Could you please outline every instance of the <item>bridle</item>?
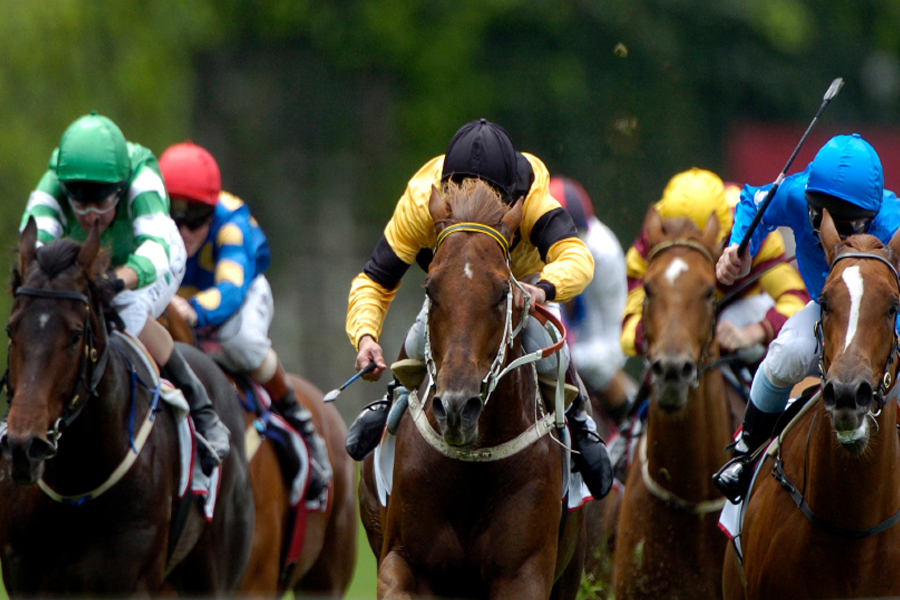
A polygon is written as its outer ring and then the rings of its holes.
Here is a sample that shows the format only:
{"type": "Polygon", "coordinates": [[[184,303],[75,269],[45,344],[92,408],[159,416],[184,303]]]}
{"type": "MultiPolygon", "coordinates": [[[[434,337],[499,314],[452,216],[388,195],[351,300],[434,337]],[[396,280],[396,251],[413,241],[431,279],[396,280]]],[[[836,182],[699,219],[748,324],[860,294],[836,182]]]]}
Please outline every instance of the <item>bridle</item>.
{"type": "MultiPolygon", "coordinates": [[[[53,427],[47,433],[47,440],[51,448],[45,459],[54,458],[58,449],[58,441],[64,429],[70,425],[80,414],[89,399],[98,397],[97,387],[103,376],[108,360],[109,343],[106,344],[101,353],[97,352],[96,341],[91,324],[91,307],[90,290],[85,294],[73,291],[61,290],[46,290],[38,288],[19,286],[14,293],[15,298],[22,296],[60,300],[72,300],[83,303],[85,307],[85,316],[82,340],[83,350],[78,378],[73,387],[70,399],[65,405],[62,416],[55,421],[53,427]],[[83,387],[83,392],[79,393],[79,387],[83,387]]],[[[7,362],[7,368],[1,383],[7,389],[7,401],[11,404],[14,399],[14,389],[9,376],[9,367],[7,362]]],[[[101,320],[101,325],[104,329],[103,336],[106,337],[105,321],[101,320]]],[[[6,437],[5,428],[1,436],[6,437]]]]}
{"type": "MultiPolygon", "coordinates": [[[[721,359],[714,361],[709,361],[715,334],[718,316],[718,306],[713,306],[713,318],[710,322],[709,332],[703,345],[694,378],[690,385],[694,388],[698,387],[700,379],[704,373],[717,367],[728,361],[721,359]]],[[[701,243],[691,239],[677,239],[663,242],[654,246],[648,254],[646,260],[647,264],[660,253],[673,248],[688,248],[696,251],[703,255],[715,271],[716,263],[710,251],[701,243]]]]}
{"type": "MultiPolygon", "coordinates": [[[[878,408],[871,413],[875,418],[879,415],[885,404],[887,395],[894,381],[894,377],[891,370],[900,349],[900,338],[894,327],[892,346],[885,363],[879,386],[874,395],[874,403],[878,408]]],[[[831,271],[839,261],[847,258],[870,259],[878,260],[884,264],[891,270],[895,282],[898,286],[898,294],[900,294],[900,276],[895,266],[883,256],[879,254],[866,252],[848,252],[838,255],[832,262],[830,267],[831,271]]],[[[815,335],[820,351],[818,365],[821,381],[824,386],[826,371],[824,361],[824,335],[821,314],[815,325],[815,335]]]]}

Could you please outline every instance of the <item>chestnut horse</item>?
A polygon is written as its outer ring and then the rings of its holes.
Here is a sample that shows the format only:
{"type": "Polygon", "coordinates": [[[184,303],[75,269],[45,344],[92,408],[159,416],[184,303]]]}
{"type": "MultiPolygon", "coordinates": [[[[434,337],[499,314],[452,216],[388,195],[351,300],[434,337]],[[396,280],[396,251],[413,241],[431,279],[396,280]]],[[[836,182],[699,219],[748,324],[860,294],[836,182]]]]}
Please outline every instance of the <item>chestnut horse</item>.
{"type": "Polygon", "coordinates": [[[821,400],[810,400],[810,406],[781,434],[779,450],[770,449],[749,496],[741,537],[743,564],[738,563],[734,546],[728,546],[723,583],[726,598],[842,598],[900,596],[900,575],[891,567],[900,560],[900,441],[898,437],[895,379],[898,367],[896,320],[900,298],[896,267],[900,253],[900,231],[885,248],[875,236],[859,235],[840,240],[830,216],[825,213],[819,236],[831,268],[820,296],[821,317],[816,329],[823,350],[820,365],[823,381],[821,400]]]}
{"type": "MultiPolygon", "coordinates": [[[[287,572],[282,572],[283,547],[291,533],[288,529],[292,522],[288,488],[282,475],[281,466],[272,442],[266,438],[261,438],[254,425],[257,417],[255,412],[244,410],[248,456],[256,513],[256,521],[251,555],[247,569],[237,588],[239,594],[261,598],[267,596],[277,598],[290,589],[298,595],[307,594],[322,598],[341,598],[348,588],[356,566],[357,544],[356,466],[344,449],[346,427],[340,415],[333,406],[322,401],[323,393],[309,381],[289,373],[289,379],[300,402],[312,412],[316,428],[325,440],[334,475],[329,491],[328,505],[324,513],[317,510],[307,513],[303,546],[299,559],[287,572]]],[[[175,339],[190,343],[195,343],[192,327],[171,306],[165,313],[165,324],[175,339]]]]}
{"type": "Polygon", "coordinates": [[[105,255],[99,254],[100,238],[95,227],[84,244],[61,238],[37,250],[35,221],[30,218],[20,237],[18,262],[13,279],[14,304],[7,328],[10,339],[7,380],[11,403],[2,443],[4,464],[0,477],[0,548],[4,583],[10,596],[28,597],[157,595],[174,589],[188,595],[224,595],[234,590],[246,566],[252,537],[253,509],[244,445],[239,404],[223,375],[208,358],[188,347],[184,353],[205,386],[223,422],[233,430],[231,452],[220,468],[218,496],[212,523],[207,523],[201,502],[189,490],[179,499],[181,471],[178,433],[174,413],[159,402],[159,389],[141,351],[108,332],[103,313],[101,277],[109,266],[105,255]]]}
{"type": "Polygon", "coordinates": [[[649,251],[644,285],[646,293],[642,319],[650,369],[650,400],[647,424],[627,479],[619,517],[614,555],[614,590],[616,599],[651,598],[707,599],[721,597],[721,572],[726,540],[716,525],[724,500],[713,485],[711,477],[729,457],[725,449],[731,440],[732,418],[720,369],[714,367],[720,352],[715,338],[716,302],[715,259],[720,250],[716,242],[719,226],[714,214],[710,217],[702,234],[690,219],[662,220],[652,207],[645,220],[649,251]]]}
{"type": "Polygon", "coordinates": [[[420,400],[415,392],[409,396],[410,410],[403,416],[396,433],[392,488],[386,510],[379,502],[372,454],[365,459],[359,490],[362,520],[378,563],[378,598],[434,597],[539,599],[576,597],[582,574],[584,535],[582,511],[569,512],[561,500],[566,453],[560,441],[551,433],[555,413],[545,413],[531,356],[525,356],[519,331],[523,312],[512,300],[519,290],[508,261],[509,246],[522,218],[522,200],[508,209],[485,183],[471,180],[461,186],[449,185],[445,198],[433,188],[429,206],[438,242],[425,284],[428,301],[426,360],[434,393],[420,400]]]}

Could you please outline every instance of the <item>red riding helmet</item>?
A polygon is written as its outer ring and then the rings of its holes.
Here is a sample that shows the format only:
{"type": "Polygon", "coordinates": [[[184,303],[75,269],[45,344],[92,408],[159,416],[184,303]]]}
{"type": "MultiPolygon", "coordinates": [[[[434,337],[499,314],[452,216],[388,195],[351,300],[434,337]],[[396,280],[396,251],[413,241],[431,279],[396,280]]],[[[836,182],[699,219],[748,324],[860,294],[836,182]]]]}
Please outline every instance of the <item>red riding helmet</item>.
{"type": "Polygon", "coordinates": [[[215,206],[221,191],[221,176],[219,168],[214,158],[207,150],[188,141],[170,147],[160,156],[159,165],[169,195],[174,199],[183,199],[191,203],[215,206]]]}
{"type": "Polygon", "coordinates": [[[571,216],[576,228],[582,231],[586,230],[588,221],[594,214],[591,200],[581,184],[570,178],[557,176],[552,178],[549,183],[549,190],[552,197],[558,201],[561,205],[571,216]]]}

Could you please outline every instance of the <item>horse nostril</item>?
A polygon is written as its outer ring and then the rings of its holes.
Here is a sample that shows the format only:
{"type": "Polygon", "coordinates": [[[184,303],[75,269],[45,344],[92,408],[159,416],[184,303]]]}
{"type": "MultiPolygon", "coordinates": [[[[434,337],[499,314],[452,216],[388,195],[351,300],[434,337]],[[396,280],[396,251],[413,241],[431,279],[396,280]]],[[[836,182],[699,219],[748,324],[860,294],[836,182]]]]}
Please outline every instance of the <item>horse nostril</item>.
{"type": "Polygon", "coordinates": [[[862,381],[858,386],[856,392],[856,405],[859,407],[868,407],[871,403],[874,397],[874,393],[872,387],[868,381],[862,381]]]}
{"type": "Polygon", "coordinates": [[[661,361],[657,360],[654,360],[651,365],[651,374],[655,377],[662,377],[664,370],[661,361]]]}
{"type": "Polygon", "coordinates": [[[434,396],[432,404],[432,410],[436,418],[441,419],[446,419],[446,411],[444,406],[440,397],[434,396]]]}
{"type": "Polygon", "coordinates": [[[462,413],[462,420],[465,422],[472,422],[477,420],[483,407],[482,402],[480,397],[475,396],[469,398],[465,404],[462,413]]]}
{"type": "Polygon", "coordinates": [[[39,462],[45,459],[50,449],[50,445],[42,439],[36,438],[27,449],[28,459],[34,462],[39,462]]]}
{"type": "Polygon", "coordinates": [[[682,380],[689,380],[694,378],[696,371],[696,365],[692,362],[686,362],[682,367],[681,372],[681,376],[682,380]]]}

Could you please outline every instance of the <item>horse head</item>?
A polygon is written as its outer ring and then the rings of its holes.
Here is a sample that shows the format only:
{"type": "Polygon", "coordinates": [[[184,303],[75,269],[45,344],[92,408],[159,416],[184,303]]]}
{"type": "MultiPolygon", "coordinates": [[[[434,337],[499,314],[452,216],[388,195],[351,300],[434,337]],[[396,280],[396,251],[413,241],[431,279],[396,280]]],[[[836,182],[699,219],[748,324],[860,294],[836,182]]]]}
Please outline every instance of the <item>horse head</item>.
{"type": "Polygon", "coordinates": [[[821,318],[816,330],[822,344],[823,402],[839,441],[843,447],[854,453],[863,452],[871,436],[867,416],[879,413],[896,374],[898,357],[895,327],[900,299],[896,266],[900,255],[900,232],[896,232],[886,248],[875,236],[860,234],[841,240],[830,215],[825,211],[820,232],[820,240],[831,268],[820,296],[821,318]]]}
{"type": "Polygon", "coordinates": [[[509,246],[522,218],[522,199],[508,209],[492,189],[479,180],[468,180],[460,186],[449,182],[443,195],[433,187],[429,205],[438,242],[426,279],[425,289],[428,301],[427,340],[435,375],[435,392],[432,403],[432,411],[443,438],[450,445],[460,446],[472,443],[478,436],[478,421],[484,407],[484,384],[508,345],[512,345],[509,325],[520,320],[521,312],[512,308],[513,281],[508,261],[509,246]]]}
{"type": "Polygon", "coordinates": [[[686,405],[689,390],[698,385],[701,373],[712,353],[718,351],[715,343],[716,295],[715,259],[722,250],[716,242],[719,226],[715,213],[710,216],[702,234],[692,220],[683,218],[662,220],[655,208],[651,208],[645,220],[648,252],[644,285],[645,295],[642,320],[654,396],[663,410],[672,413],[682,410],[686,405]]]}
{"type": "Polygon", "coordinates": [[[32,484],[42,477],[45,459],[54,457],[61,428],[77,416],[94,387],[88,380],[97,371],[88,365],[96,366],[97,350],[93,333],[104,330],[98,316],[99,296],[94,282],[105,272],[108,262],[104,254],[99,252],[100,236],[95,226],[83,246],[69,239],[56,240],[37,249],[37,228],[34,220],[30,218],[20,237],[18,251],[18,263],[13,269],[12,290],[15,298],[7,328],[9,339],[7,382],[10,400],[6,431],[0,439],[0,446],[14,480],[23,484],[32,484]]]}

